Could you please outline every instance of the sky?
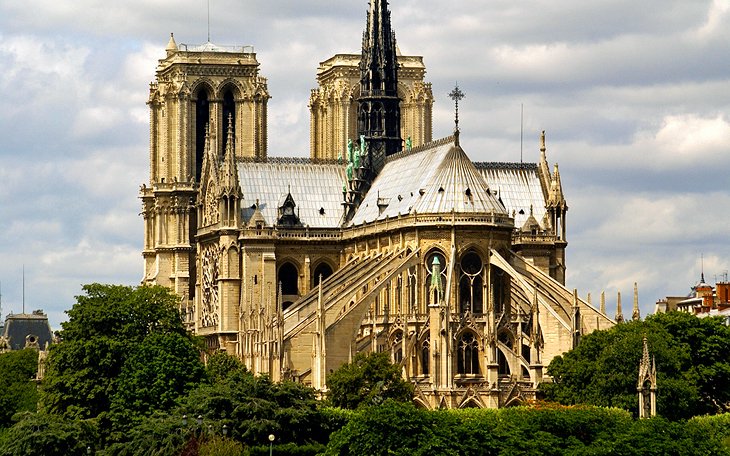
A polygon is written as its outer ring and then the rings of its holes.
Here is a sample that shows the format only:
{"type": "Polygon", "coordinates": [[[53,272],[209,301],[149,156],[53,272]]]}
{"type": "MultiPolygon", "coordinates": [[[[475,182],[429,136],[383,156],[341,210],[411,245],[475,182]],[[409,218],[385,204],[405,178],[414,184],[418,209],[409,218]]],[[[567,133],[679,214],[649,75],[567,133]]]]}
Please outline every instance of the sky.
{"type": "MultiPolygon", "coordinates": [[[[617,292],[622,292],[624,311],[629,315],[634,282],[638,282],[641,315],[652,312],[657,298],[687,294],[703,272],[708,282],[724,279],[730,265],[730,0],[554,0],[450,0],[391,0],[392,22],[402,54],[423,55],[434,94],[434,139],[449,135],[453,128],[453,105],[447,95],[457,81],[467,97],[460,103],[461,146],[474,161],[520,161],[521,105],[524,109],[522,154],[526,162],[539,160],[539,132],[546,129],[548,162],[559,164],[567,205],[567,286],[597,303],[601,290],[606,291],[608,314],[614,315],[617,292]]],[[[178,43],[203,44],[209,36],[217,45],[253,45],[269,86],[269,154],[273,156],[308,156],[309,148],[308,94],[315,86],[317,64],[336,53],[359,51],[367,10],[367,0],[210,0],[209,12],[207,0],[28,0],[0,2],[0,279],[3,315],[25,309],[44,309],[56,330],[84,284],[96,282],[138,285],[142,276],[142,223],[138,187],[149,180],[149,116],[146,101],[158,58],[163,58],[171,31],[178,43]]]]}

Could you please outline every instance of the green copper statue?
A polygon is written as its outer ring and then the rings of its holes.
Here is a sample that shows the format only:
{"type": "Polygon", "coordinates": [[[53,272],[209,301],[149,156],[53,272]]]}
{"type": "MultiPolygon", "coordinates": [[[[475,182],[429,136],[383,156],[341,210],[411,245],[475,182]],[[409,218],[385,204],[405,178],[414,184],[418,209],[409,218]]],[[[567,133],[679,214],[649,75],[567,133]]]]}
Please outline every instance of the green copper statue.
{"type": "Polygon", "coordinates": [[[355,168],[359,168],[361,164],[361,154],[356,151],[354,155],[354,166],[355,168]]]}
{"type": "Polygon", "coordinates": [[[365,141],[365,137],[364,135],[360,135],[360,152],[363,156],[364,155],[367,153],[367,144],[365,141]]]}
{"type": "Polygon", "coordinates": [[[348,181],[352,181],[353,177],[353,163],[351,162],[349,162],[347,166],[346,171],[348,181]]]}
{"type": "Polygon", "coordinates": [[[348,139],[347,148],[347,156],[348,162],[352,162],[353,160],[353,151],[354,147],[352,139],[348,139]]]}
{"type": "Polygon", "coordinates": [[[412,141],[410,136],[408,136],[405,142],[406,150],[406,151],[410,151],[412,148],[412,141]]]}

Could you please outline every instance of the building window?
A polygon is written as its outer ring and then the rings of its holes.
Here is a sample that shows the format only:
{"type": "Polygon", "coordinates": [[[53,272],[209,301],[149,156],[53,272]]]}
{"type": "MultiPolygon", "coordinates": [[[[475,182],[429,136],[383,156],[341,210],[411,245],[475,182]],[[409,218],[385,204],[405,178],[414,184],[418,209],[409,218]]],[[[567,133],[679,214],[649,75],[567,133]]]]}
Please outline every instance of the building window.
{"type": "Polygon", "coordinates": [[[460,313],[464,314],[468,312],[476,314],[482,314],[484,309],[483,300],[483,263],[479,255],[475,251],[470,251],[462,257],[460,264],[460,272],[459,293],[460,313]]]}
{"type": "MultiPolygon", "coordinates": [[[[233,91],[229,88],[224,92],[222,105],[223,111],[223,119],[222,119],[225,130],[221,132],[222,134],[222,145],[223,147],[221,156],[225,156],[225,152],[227,147],[229,119],[231,121],[232,133],[235,138],[236,130],[236,112],[233,91]]],[[[232,149],[234,149],[234,144],[232,144],[232,149]]]]}
{"type": "Polygon", "coordinates": [[[400,364],[403,360],[403,331],[398,331],[394,333],[392,344],[392,350],[393,362],[400,364]]]}
{"type": "Polygon", "coordinates": [[[421,359],[422,375],[429,375],[430,357],[430,343],[429,339],[425,339],[421,345],[421,359]]]}
{"type": "Polygon", "coordinates": [[[457,346],[457,374],[477,375],[480,373],[478,344],[476,339],[472,333],[466,332],[459,340],[457,346]]]}
{"type": "Polygon", "coordinates": [[[426,304],[429,305],[439,303],[443,300],[443,296],[446,280],[446,260],[444,255],[440,251],[436,250],[427,255],[425,264],[426,272],[426,279],[425,283],[426,291],[426,304]]]}
{"type": "Polygon", "coordinates": [[[201,89],[198,93],[195,102],[195,173],[196,181],[200,181],[202,169],[202,165],[205,147],[205,139],[206,129],[210,121],[209,102],[209,97],[206,89],[201,89]]]}
{"type": "Polygon", "coordinates": [[[292,263],[286,262],[279,269],[279,273],[278,282],[281,286],[282,294],[285,296],[298,295],[298,270],[292,263]]]}
{"type": "Polygon", "coordinates": [[[314,270],[312,280],[312,287],[315,287],[319,285],[320,277],[321,276],[323,282],[325,280],[333,274],[333,268],[328,264],[322,261],[314,270]]]}

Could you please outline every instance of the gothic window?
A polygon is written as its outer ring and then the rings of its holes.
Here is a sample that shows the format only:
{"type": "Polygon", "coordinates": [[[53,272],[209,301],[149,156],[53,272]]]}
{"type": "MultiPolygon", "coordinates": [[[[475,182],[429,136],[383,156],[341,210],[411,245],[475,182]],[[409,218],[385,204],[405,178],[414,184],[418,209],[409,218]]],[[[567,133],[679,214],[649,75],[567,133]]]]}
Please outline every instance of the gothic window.
{"type": "Polygon", "coordinates": [[[403,331],[396,331],[393,337],[392,347],[393,361],[395,363],[401,363],[403,359],[403,331]]]}
{"type": "Polygon", "coordinates": [[[424,314],[425,310],[417,308],[417,302],[416,297],[417,293],[416,282],[416,268],[409,268],[407,271],[407,279],[406,288],[407,304],[410,312],[424,314]]]}
{"type": "Polygon", "coordinates": [[[278,281],[281,285],[282,294],[286,296],[294,295],[298,295],[298,276],[299,274],[297,268],[292,263],[286,262],[279,268],[278,281]]]}
{"type": "Polygon", "coordinates": [[[442,301],[444,297],[443,295],[446,281],[446,258],[440,251],[434,250],[426,256],[426,261],[424,266],[426,270],[426,279],[425,284],[426,290],[426,304],[429,305],[442,301]]]}
{"type": "Polygon", "coordinates": [[[507,288],[505,282],[509,282],[509,277],[505,274],[503,270],[493,266],[492,269],[492,295],[495,312],[499,314],[505,311],[506,289],[507,288]]]}
{"type": "Polygon", "coordinates": [[[323,262],[316,266],[313,273],[312,282],[312,287],[315,287],[319,285],[320,277],[321,275],[322,280],[325,280],[333,274],[333,271],[331,266],[325,262],[323,262]]]}
{"type": "Polygon", "coordinates": [[[469,332],[465,332],[460,338],[457,344],[457,374],[468,374],[477,375],[480,373],[479,360],[479,352],[477,340],[473,334],[469,332]]]}
{"type": "Polygon", "coordinates": [[[430,344],[429,339],[425,339],[421,345],[421,359],[422,375],[429,375],[430,359],[430,344]]]}
{"type": "Polygon", "coordinates": [[[209,97],[207,92],[205,89],[201,89],[198,93],[195,102],[195,179],[199,182],[201,176],[203,159],[205,146],[205,136],[206,126],[209,122],[210,117],[209,106],[209,97]]]}
{"type": "Polygon", "coordinates": [[[222,133],[222,143],[223,147],[221,154],[225,154],[227,143],[227,139],[229,116],[232,122],[232,131],[235,138],[236,124],[235,102],[233,92],[230,88],[224,92],[223,97],[222,109],[223,111],[223,125],[225,129],[222,133]]]}
{"type": "Polygon", "coordinates": [[[498,373],[500,375],[505,376],[509,376],[511,373],[508,361],[501,349],[497,349],[498,373]]]}
{"type": "Polygon", "coordinates": [[[483,313],[483,264],[479,255],[475,251],[470,251],[462,257],[460,264],[459,301],[461,314],[468,312],[479,314],[483,313]]]}

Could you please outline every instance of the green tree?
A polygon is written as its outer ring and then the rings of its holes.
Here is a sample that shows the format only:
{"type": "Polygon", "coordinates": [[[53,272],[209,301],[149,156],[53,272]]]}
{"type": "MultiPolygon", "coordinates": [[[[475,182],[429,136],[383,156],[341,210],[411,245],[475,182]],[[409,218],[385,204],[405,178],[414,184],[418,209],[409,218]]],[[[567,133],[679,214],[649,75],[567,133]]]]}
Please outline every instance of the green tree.
{"type": "Polygon", "coordinates": [[[730,332],[718,319],[701,319],[691,315],[674,312],[650,317],[645,321],[628,322],[604,331],[596,331],[584,337],[576,348],[552,360],[548,367],[548,373],[553,377],[554,383],[544,383],[539,387],[547,399],[566,404],[586,404],[619,407],[638,415],[638,403],[636,389],[639,362],[642,355],[643,337],[647,337],[651,355],[656,359],[658,392],[657,405],[659,414],[673,420],[709,413],[715,413],[727,409],[728,393],[725,386],[730,378],[730,366],[726,354],[730,348],[730,332]]]}
{"type": "Polygon", "coordinates": [[[26,349],[0,354],[0,429],[11,425],[13,415],[18,412],[36,410],[38,397],[37,388],[33,379],[36,375],[38,363],[38,351],[33,349],[26,349]]]}
{"type": "Polygon", "coordinates": [[[108,439],[113,428],[120,434],[112,438],[120,438],[128,426],[154,410],[168,410],[204,377],[204,368],[201,361],[197,341],[185,330],[177,307],[179,298],[164,287],[132,287],[112,285],[91,284],[83,287],[84,294],[77,297],[77,303],[67,312],[69,320],[62,324],[61,341],[50,349],[42,390],[41,400],[44,410],[70,418],[99,418],[103,436],[108,439]]]}
{"type": "Polygon", "coordinates": [[[357,354],[352,363],[347,363],[343,365],[327,377],[327,385],[329,389],[328,397],[334,406],[351,409],[355,409],[362,405],[376,405],[386,399],[391,399],[403,402],[412,402],[414,391],[413,386],[402,378],[400,366],[391,363],[387,353],[372,353],[370,354],[357,354]]]}
{"type": "Polygon", "coordinates": [[[39,413],[24,412],[17,423],[6,431],[4,435],[0,436],[0,456],[81,456],[87,454],[87,447],[91,447],[96,452],[97,430],[94,420],[67,419],[57,415],[39,413]]]}

